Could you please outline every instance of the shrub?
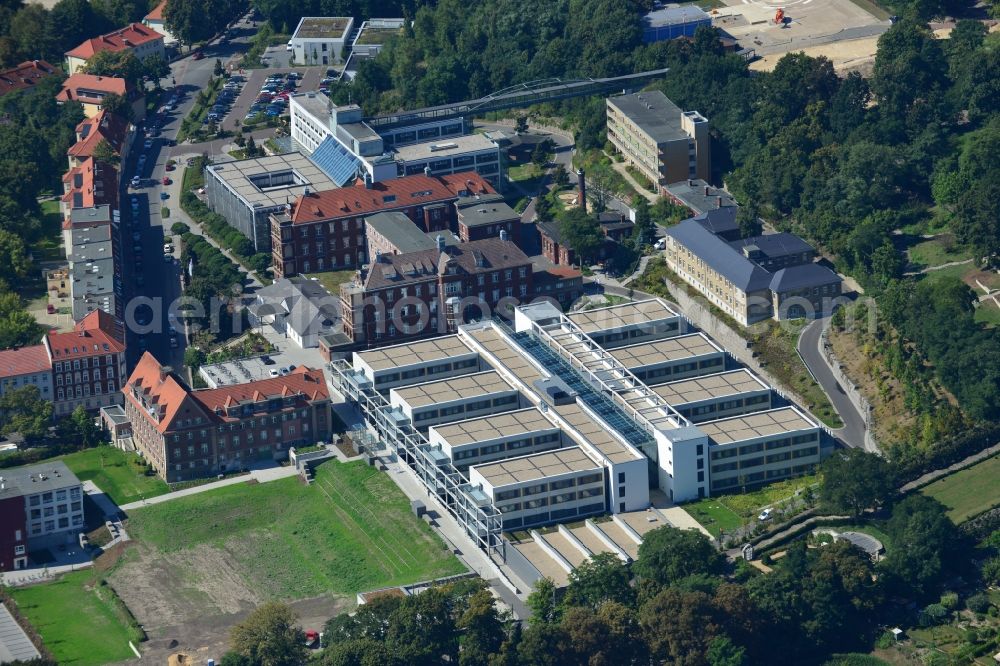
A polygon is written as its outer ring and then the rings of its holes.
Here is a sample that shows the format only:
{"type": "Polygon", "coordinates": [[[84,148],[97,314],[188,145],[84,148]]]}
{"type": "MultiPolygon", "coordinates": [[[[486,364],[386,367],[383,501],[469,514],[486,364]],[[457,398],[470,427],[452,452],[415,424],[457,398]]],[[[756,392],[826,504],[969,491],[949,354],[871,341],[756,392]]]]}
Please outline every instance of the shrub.
{"type": "Polygon", "coordinates": [[[190,232],[190,227],[184,223],[180,222],[176,222],[171,225],[171,232],[176,235],[180,235],[182,236],[190,232]]]}
{"type": "Polygon", "coordinates": [[[946,592],[942,594],[939,602],[941,606],[950,611],[954,610],[958,607],[959,599],[958,594],[954,592],[946,592]]]}
{"type": "Polygon", "coordinates": [[[971,611],[978,613],[987,613],[992,607],[990,597],[984,592],[979,592],[969,597],[966,601],[966,607],[971,611]]]}
{"type": "Polygon", "coordinates": [[[170,209],[165,206],[161,208],[161,218],[166,218],[170,216],[170,209]]]}
{"type": "Polygon", "coordinates": [[[922,610],[919,617],[919,622],[921,626],[928,627],[943,623],[949,617],[950,613],[943,605],[935,603],[929,605],[922,610]]]}

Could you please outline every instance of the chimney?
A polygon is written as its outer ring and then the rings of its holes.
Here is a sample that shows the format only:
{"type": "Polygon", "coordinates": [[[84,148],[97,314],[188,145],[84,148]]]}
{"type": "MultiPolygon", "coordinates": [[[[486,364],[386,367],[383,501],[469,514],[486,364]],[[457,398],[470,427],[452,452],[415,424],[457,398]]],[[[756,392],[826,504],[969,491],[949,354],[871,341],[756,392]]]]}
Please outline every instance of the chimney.
{"type": "Polygon", "coordinates": [[[303,189],[303,196],[307,198],[310,194],[310,188],[306,185],[303,189]]]}
{"type": "Polygon", "coordinates": [[[505,229],[501,229],[499,236],[501,241],[507,241],[508,239],[508,235],[506,230],[505,229]]]}
{"type": "Polygon", "coordinates": [[[431,169],[429,165],[425,165],[423,172],[425,176],[430,177],[431,175],[431,169]]]}
{"type": "Polygon", "coordinates": [[[693,179],[688,179],[687,184],[688,182],[688,187],[693,187],[693,179]]]}
{"type": "Polygon", "coordinates": [[[723,197],[718,195],[717,200],[717,208],[722,208],[723,206],[723,197]]]}
{"type": "Polygon", "coordinates": [[[437,250],[441,253],[446,252],[446,245],[445,238],[440,234],[436,236],[436,240],[437,250]]]}
{"type": "Polygon", "coordinates": [[[586,193],[585,172],[583,168],[579,168],[577,171],[578,182],[579,204],[582,209],[586,212],[587,208],[586,197],[586,193]]]}
{"type": "Polygon", "coordinates": [[[704,188],[704,196],[710,196],[710,186],[708,185],[707,184],[704,188]]]}
{"type": "Polygon", "coordinates": [[[372,178],[369,172],[365,171],[363,176],[365,189],[371,189],[372,185],[372,178]]]}
{"type": "Polygon", "coordinates": [[[172,368],[169,366],[160,366],[159,371],[159,377],[161,383],[165,381],[172,371],[172,368]]]}

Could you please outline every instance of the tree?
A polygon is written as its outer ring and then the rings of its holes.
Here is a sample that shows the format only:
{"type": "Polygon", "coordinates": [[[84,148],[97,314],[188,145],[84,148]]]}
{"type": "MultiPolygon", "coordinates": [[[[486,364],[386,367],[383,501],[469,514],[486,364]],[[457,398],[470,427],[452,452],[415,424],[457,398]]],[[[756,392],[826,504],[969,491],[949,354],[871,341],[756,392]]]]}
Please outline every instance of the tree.
{"type": "Polygon", "coordinates": [[[386,636],[386,645],[396,658],[407,664],[437,664],[444,658],[448,658],[453,662],[458,659],[458,642],[455,624],[451,611],[451,599],[441,588],[432,588],[420,594],[405,598],[398,609],[392,614],[386,636]]]}
{"type": "Polygon", "coordinates": [[[654,530],[646,534],[639,548],[638,557],[633,566],[633,571],[637,577],[651,581],[661,586],[668,586],[684,577],[698,573],[716,574],[721,572],[724,564],[724,559],[705,535],[695,530],[679,530],[668,525],[654,530]]]}
{"type": "Polygon", "coordinates": [[[221,31],[243,6],[234,0],[173,0],[166,5],[164,16],[166,28],[181,41],[187,45],[206,40],[221,31]]]}
{"type": "Polygon", "coordinates": [[[459,657],[459,664],[463,666],[487,666],[491,655],[499,650],[505,636],[503,624],[491,593],[486,590],[480,590],[469,598],[467,608],[458,619],[456,627],[464,632],[459,657]]]}
{"type": "Polygon", "coordinates": [[[131,50],[119,51],[109,51],[105,50],[96,53],[88,59],[83,69],[87,73],[94,75],[121,78],[126,80],[132,85],[137,87],[141,86],[144,69],[143,65],[131,50]]]}
{"type": "Polygon", "coordinates": [[[213,73],[214,76],[218,77],[223,76],[224,70],[221,59],[216,58],[214,66],[213,73]]]}
{"type": "Polygon", "coordinates": [[[761,235],[763,231],[759,211],[756,205],[752,204],[747,205],[738,209],[736,218],[740,231],[740,237],[745,238],[761,235]]]}
{"type": "Polygon", "coordinates": [[[638,195],[633,203],[635,212],[635,223],[632,231],[632,235],[631,239],[634,247],[638,250],[641,246],[651,242],[655,235],[655,227],[652,221],[652,217],[648,200],[644,196],[638,195]]]}
{"type": "Polygon", "coordinates": [[[157,54],[153,54],[145,57],[142,61],[142,68],[143,74],[149,78],[159,90],[160,86],[160,80],[171,75],[169,64],[163,57],[157,54]]]}
{"type": "Polygon", "coordinates": [[[363,638],[337,643],[324,649],[317,660],[310,662],[319,666],[388,666],[397,662],[383,643],[372,639],[363,638]]]}
{"type": "Polygon", "coordinates": [[[591,263],[597,258],[604,244],[604,235],[596,218],[586,213],[578,207],[573,207],[563,212],[560,217],[559,228],[559,233],[563,241],[576,253],[581,264],[591,263]]]}
{"type": "Polygon", "coordinates": [[[569,606],[584,606],[595,609],[605,601],[614,601],[628,606],[634,603],[634,594],[630,584],[630,576],[627,569],[618,557],[611,553],[601,553],[593,556],[575,568],[570,574],[564,603],[569,606]]]}
{"type": "Polygon", "coordinates": [[[11,283],[26,275],[30,267],[30,262],[26,254],[25,244],[23,238],[0,227],[0,280],[11,283]]]}
{"type": "Polygon", "coordinates": [[[4,291],[4,287],[0,287],[0,348],[8,348],[22,346],[36,343],[42,333],[42,329],[34,319],[31,314],[22,308],[21,301],[17,294],[4,291]]]}
{"type": "Polygon", "coordinates": [[[37,386],[30,385],[9,390],[0,398],[0,432],[6,435],[17,433],[23,437],[26,444],[31,445],[36,443],[46,435],[51,421],[53,406],[51,401],[43,398],[37,386]]]}
{"type": "Polygon", "coordinates": [[[101,440],[102,431],[95,423],[94,418],[80,405],[67,417],[61,419],[57,425],[57,434],[62,441],[76,446],[81,449],[93,446],[101,440]]]}
{"type": "Polygon", "coordinates": [[[287,605],[279,602],[269,602],[254,610],[247,618],[233,627],[230,634],[230,640],[233,651],[250,659],[252,663],[262,666],[297,666],[306,660],[307,652],[304,642],[304,633],[296,626],[297,616],[287,605]]]}
{"type": "Polygon", "coordinates": [[[593,165],[585,176],[587,193],[592,206],[590,210],[597,213],[605,211],[614,195],[614,180],[610,167],[602,165],[593,165]]]}
{"type": "Polygon", "coordinates": [[[667,587],[644,604],[639,611],[639,621],[651,655],[656,661],[680,664],[703,664],[709,642],[721,632],[716,610],[707,594],[700,592],[684,592],[667,587]]]}
{"type": "Polygon", "coordinates": [[[559,163],[556,166],[553,172],[553,182],[557,188],[563,188],[569,185],[569,173],[563,164],[559,163]]]}
{"type": "Polygon", "coordinates": [[[822,465],[823,481],[820,492],[821,501],[832,511],[837,512],[849,511],[853,516],[860,516],[865,509],[875,507],[887,503],[895,492],[894,473],[889,463],[879,456],[860,449],[850,449],[838,452],[828,458],[822,465]]]}
{"type": "Polygon", "coordinates": [[[747,663],[745,648],[733,644],[729,637],[724,635],[721,635],[714,638],[709,642],[707,654],[707,659],[709,666],[745,666],[747,663]]]}
{"type": "MultiPolygon", "coordinates": [[[[127,99],[123,96],[113,93],[108,93],[101,101],[102,108],[110,113],[120,116],[125,119],[131,121],[133,118],[133,110],[127,99]]],[[[106,140],[104,143],[107,144],[106,140]]]]}
{"type": "Polygon", "coordinates": [[[567,610],[561,622],[559,655],[562,663],[598,666],[639,663],[645,652],[639,624],[634,611],[626,606],[613,602],[606,602],[597,609],[574,607],[567,610]]]}
{"type": "Polygon", "coordinates": [[[948,517],[945,508],[937,501],[924,495],[913,494],[896,505],[886,526],[892,545],[880,567],[887,572],[891,582],[901,593],[921,595],[932,594],[936,585],[942,580],[947,566],[958,566],[963,562],[964,539],[948,517]]]}
{"type": "Polygon", "coordinates": [[[532,623],[550,623],[557,620],[559,613],[559,607],[556,601],[556,587],[551,579],[544,577],[535,582],[534,588],[527,598],[526,604],[531,611],[532,623]]]}
{"type": "Polygon", "coordinates": [[[96,161],[103,162],[114,165],[118,164],[120,160],[120,157],[108,141],[104,139],[101,139],[94,148],[93,157],[96,161]]]}
{"type": "Polygon", "coordinates": [[[524,115],[518,115],[516,119],[515,131],[520,134],[526,132],[528,129],[528,117],[524,115]]]}

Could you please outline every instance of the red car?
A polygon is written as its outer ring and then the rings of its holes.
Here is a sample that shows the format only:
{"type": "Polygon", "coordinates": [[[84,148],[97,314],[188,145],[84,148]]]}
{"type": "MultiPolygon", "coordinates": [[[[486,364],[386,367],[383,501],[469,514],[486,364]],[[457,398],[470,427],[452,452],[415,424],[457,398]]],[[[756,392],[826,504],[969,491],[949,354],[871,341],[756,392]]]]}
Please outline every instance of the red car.
{"type": "Polygon", "coordinates": [[[174,164],[168,163],[165,167],[166,172],[167,171],[172,171],[176,168],[174,164]]]}
{"type": "Polygon", "coordinates": [[[164,176],[162,180],[162,184],[165,185],[165,186],[170,184],[170,178],[166,176],[164,176]]]}
{"type": "Polygon", "coordinates": [[[192,59],[195,60],[200,60],[204,58],[204,53],[200,51],[198,51],[193,54],[192,59]]]}

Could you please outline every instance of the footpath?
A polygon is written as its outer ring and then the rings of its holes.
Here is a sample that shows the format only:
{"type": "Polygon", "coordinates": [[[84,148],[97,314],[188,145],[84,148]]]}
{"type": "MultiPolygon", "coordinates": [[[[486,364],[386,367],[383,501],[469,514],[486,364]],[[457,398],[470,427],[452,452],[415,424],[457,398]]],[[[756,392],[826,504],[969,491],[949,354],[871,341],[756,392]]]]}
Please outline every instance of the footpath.
{"type": "Polygon", "coordinates": [[[270,467],[254,470],[249,473],[220,480],[176,491],[126,504],[119,507],[123,511],[127,511],[205,492],[219,488],[246,482],[253,480],[259,483],[264,483],[294,476],[298,473],[295,468],[290,466],[270,467]]]}

